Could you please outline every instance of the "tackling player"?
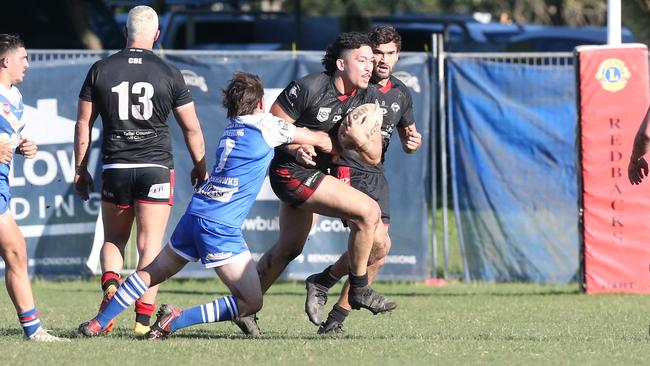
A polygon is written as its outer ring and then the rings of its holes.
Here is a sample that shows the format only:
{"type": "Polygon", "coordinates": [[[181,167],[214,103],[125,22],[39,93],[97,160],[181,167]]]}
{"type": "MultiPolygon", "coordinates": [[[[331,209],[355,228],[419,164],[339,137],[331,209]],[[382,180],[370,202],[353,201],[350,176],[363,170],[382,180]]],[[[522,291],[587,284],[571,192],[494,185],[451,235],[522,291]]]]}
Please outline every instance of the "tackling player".
{"type": "Polygon", "coordinates": [[[16,35],[0,34],[0,103],[2,107],[0,115],[0,256],[4,260],[5,270],[4,276],[7,291],[18,314],[19,321],[24,331],[24,339],[28,341],[51,342],[64,340],[48,333],[41,325],[39,313],[36,309],[28,273],[28,264],[25,240],[9,208],[11,196],[9,184],[9,173],[13,150],[29,159],[36,157],[37,147],[34,141],[21,137],[20,132],[25,127],[23,99],[21,94],[15,85],[23,81],[25,72],[29,66],[23,41],[16,35]]]}
{"type": "Polygon", "coordinates": [[[206,268],[214,268],[217,274],[230,290],[232,294],[202,305],[181,311],[170,305],[162,305],[158,313],[158,317],[148,336],[149,340],[165,338],[177,330],[196,324],[232,320],[259,311],[262,306],[262,293],[256,269],[241,231],[241,227],[261,188],[270,162],[274,155],[274,147],[291,142],[313,145],[329,153],[332,148],[332,141],[327,134],[313,132],[286,122],[264,111],[263,88],[258,76],[246,73],[236,73],[224,93],[223,105],[227,110],[229,121],[216,151],[216,163],[209,178],[192,197],[186,212],[180,220],[168,244],[152,263],[128,277],[105,307],[95,318],[80,325],[79,332],[87,336],[97,336],[117,315],[141,296],[147,289],[164,281],[178,272],[190,261],[200,260],[206,268]]]}
{"type": "MultiPolygon", "coordinates": [[[[172,148],[167,121],[168,114],[172,111],[181,128],[194,165],[191,175],[192,183],[198,186],[206,179],[204,140],[192,98],[178,69],[156,56],[151,49],[159,34],[157,13],[148,6],[136,6],[129,12],[125,31],[127,47],[106,59],[96,62],[90,69],[80,92],[75,137],[75,189],[82,199],[87,200],[93,183],[87,165],[91,128],[100,114],[104,129],[102,145],[103,160],[101,205],[104,233],[104,241],[100,256],[102,271],[101,284],[104,295],[100,308],[104,306],[118,288],[124,259],[124,248],[130,236],[134,219],[137,225],[136,241],[139,258],[137,268],[141,269],[150,263],[159,252],[173,201],[174,178],[172,148]]],[[[136,302],[134,332],[144,335],[149,329],[150,316],[154,313],[157,287],[153,287],[136,302]]],[[[114,327],[112,322],[105,329],[108,333],[114,327]]]]}
{"type": "MultiPolygon", "coordinates": [[[[271,164],[269,175],[272,188],[280,200],[280,238],[262,257],[257,264],[262,290],[266,292],[290,262],[301,253],[317,213],[346,219],[351,229],[348,244],[349,261],[343,265],[350,270],[350,305],[356,309],[365,308],[375,313],[383,311],[385,298],[369,286],[367,270],[367,265],[375,231],[380,221],[380,210],[378,204],[367,195],[327,174],[327,169],[331,166],[332,156],[328,154],[318,153],[310,146],[291,145],[279,149],[271,164]]],[[[359,105],[375,101],[376,88],[368,89],[373,67],[373,55],[367,35],[354,32],[341,34],[327,49],[322,61],[325,71],[308,75],[290,83],[278,97],[271,108],[271,112],[289,122],[315,130],[332,132],[336,135],[337,124],[346,114],[359,105]]],[[[381,154],[380,134],[376,134],[376,139],[356,149],[361,159],[373,165],[380,162],[381,154]]],[[[245,334],[256,336],[260,334],[254,315],[240,319],[236,323],[245,334]]]]}
{"type": "MultiPolygon", "coordinates": [[[[367,194],[379,203],[382,213],[382,225],[378,225],[375,235],[373,248],[369,260],[368,275],[370,283],[384,264],[385,257],[389,252],[391,245],[388,229],[390,223],[388,183],[384,174],[383,161],[393,132],[396,126],[405,153],[414,153],[421,145],[421,137],[416,128],[412,108],[412,98],[406,86],[391,74],[399,57],[401,46],[401,38],[392,26],[382,26],[374,29],[369,35],[374,55],[374,68],[371,82],[379,87],[378,101],[384,112],[382,128],[382,163],[375,166],[364,163],[353,151],[344,150],[340,158],[334,164],[332,174],[353,187],[367,194]]],[[[327,300],[327,291],[343,276],[347,274],[347,259],[348,253],[344,253],[335,264],[326,268],[323,272],[309,276],[306,280],[307,295],[305,309],[310,320],[319,327],[318,333],[341,332],[343,322],[351,309],[348,299],[349,282],[345,283],[338,301],[330,312],[326,321],[322,322],[324,306],[327,300]]],[[[386,311],[394,309],[396,304],[388,301],[383,304],[386,311]]]]}

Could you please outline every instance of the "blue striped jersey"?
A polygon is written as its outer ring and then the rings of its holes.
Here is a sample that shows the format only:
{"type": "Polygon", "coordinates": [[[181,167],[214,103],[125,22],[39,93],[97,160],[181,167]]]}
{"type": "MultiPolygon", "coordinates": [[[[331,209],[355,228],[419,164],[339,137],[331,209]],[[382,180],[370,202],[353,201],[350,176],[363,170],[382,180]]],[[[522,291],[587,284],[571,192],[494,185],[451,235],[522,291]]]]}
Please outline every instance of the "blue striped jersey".
{"type": "Polygon", "coordinates": [[[292,142],[296,127],[268,113],[262,113],[232,118],[224,131],[216,151],[216,163],[208,179],[193,196],[186,212],[231,227],[240,228],[256,198],[265,178],[268,166],[274,155],[273,147],[292,142]]]}
{"type": "MultiPolygon", "coordinates": [[[[21,93],[14,85],[10,88],[6,88],[0,84],[0,143],[9,144],[14,148],[20,144],[21,140],[20,132],[22,131],[25,125],[25,120],[23,120],[24,106],[21,93]]],[[[10,164],[0,164],[0,177],[7,179],[9,172],[10,164]]]]}

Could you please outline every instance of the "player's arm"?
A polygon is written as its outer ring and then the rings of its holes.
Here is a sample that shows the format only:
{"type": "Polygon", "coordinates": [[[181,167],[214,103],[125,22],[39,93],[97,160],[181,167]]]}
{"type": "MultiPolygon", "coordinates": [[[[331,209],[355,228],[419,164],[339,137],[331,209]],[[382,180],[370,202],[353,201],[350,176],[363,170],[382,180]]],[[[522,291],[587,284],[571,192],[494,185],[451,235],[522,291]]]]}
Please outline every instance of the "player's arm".
{"type": "Polygon", "coordinates": [[[369,139],[364,144],[360,145],[355,149],[358,153],[360,158],[366,163],[374,166],[381,162],[382,148],[381,133],[377,133],[369,139]]]}
{"type": "Polygon", "coordinates": [[[650,128],[649,124],[650,116],[650,107],[649,107],[643,120],[636,134],[628,168],[628,177],[631,183],[635,185],[640,184],[647,175],[648,177],[648,164],[643,156],[650,151],[650,128]]]}
{"type": "Polygon", "coordinates": [[[400,104],[403,110],[401,117],[397,124],[398,135],[399,135],[403,151],[410,154],[415,152],[420,148],[422,141],[422,135],[417,131],[413,111],[413,101],[410,93],[405,87],[401,87],[402,92],[400,95],[400,104]]]}
{"type": "Polygon", "coordinates": [[[365,125],[360,123],[351,123],[350,118],[345,118],[342,123],[339,129],[339,139],[342,134],[353,143],[354,149],[358,154],[362,161],[373,166],[378,164],[381,162],[382,150],[382,141],[381,132],[377,131],[369,137],[365,125]]]}
{"type": "Polygon", "coordinates": [[[306,128],[296,128],[293,138],[293,145],[308,145],[313,146],[321,150],[326,153],[332,152],[333,147],[333,143],[331,138],[329,134],[325,132],[319,131],[312,131],[306,128]]]}
{"type": "Polygon", "coordinates": [[[420,147],[422,142],[422,135],[418,132],[415,124],[412,124],[406,127],[398,127],[398,132],[401,142],[403,151],[407,153],[413,153],[417,151],[420,147]]]}
{"type": "Polygon", "coordinates": [[[0,163],[3,164],[9,164],[13,158],[13,154],[14,150],[13,149],[9,143],[0,143],[0,163]]]}
{"type": "Polygon", "coordinates": [[[198,188],[207,178],[207,172],[205,162],[205,145],[200,123],[195,108],[194,103],[192,102],[177,107],[173,109],[174,116],[180,127],[184,136],[185,142],[193,162],[194,166],[191,173],[191,184],[198,188]]]}
{"type": "MultiPolygon", "coordinates": [[[[296,161],[304,165],[311,166],[316,166],[314,159],[316,155],[315,149],[313,144],[305,143],[303,144],[296,141],[294,136],[294,143],[283,145],[283,149],[289,154],[295,157],[296,161]]],[[[272,105],[270,109],[270,113],[288,123],[294,123],[295,119],[289,116],[282,107],[277,99],[272,105]]]]}
{"type": "Polygon", "coordinates": [[[97,117],[98,113],[93,102],[80,99],[78,100],[77,121],[75,127],[74,145],[75,163],[75,177],[74,181],[75,189],[79,196],[84,200],[89,200],[89,193],[92,189],[93,181],[87,169],[88,158],[92,127],[97,117]]]}

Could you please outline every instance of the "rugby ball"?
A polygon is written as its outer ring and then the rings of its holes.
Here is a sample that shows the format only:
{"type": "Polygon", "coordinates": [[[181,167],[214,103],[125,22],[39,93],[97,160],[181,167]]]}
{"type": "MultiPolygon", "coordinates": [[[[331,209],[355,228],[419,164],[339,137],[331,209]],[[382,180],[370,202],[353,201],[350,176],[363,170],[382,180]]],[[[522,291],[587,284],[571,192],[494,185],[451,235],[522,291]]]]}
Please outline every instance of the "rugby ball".
{"type": "Polygon", "coordinates": [[[369,140],[373,139],[380,131],[383,119],[383,114],[381,109],[377,103],[368,103],[359,106],[352,110],[344,119],[338,129],[338,138],[339,142],[344,149],[355,149],[369,140]],[[364,138],[356,142],[350,135],[351,129],[360,127],[364,138]]]}

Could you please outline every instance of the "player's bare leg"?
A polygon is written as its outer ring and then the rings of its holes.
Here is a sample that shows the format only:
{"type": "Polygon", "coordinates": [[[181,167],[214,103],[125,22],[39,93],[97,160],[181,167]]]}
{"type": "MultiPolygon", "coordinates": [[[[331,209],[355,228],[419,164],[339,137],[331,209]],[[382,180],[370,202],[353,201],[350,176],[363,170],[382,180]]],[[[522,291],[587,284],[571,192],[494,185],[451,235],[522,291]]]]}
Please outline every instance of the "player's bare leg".
{"type": "MultiPolygon", "coordinates": [[[[291,261],[301,254],[313,224],[317,221],[318,216],[301,208],[295,207],[282,202],[281,201],[279,214],[280,228],[280,236],[277,242],[268,250],[263,255],[257,263],[257,271],[262,293],[265,293],[277,279],[291,261]]],[[[261,332],[257,323],[257,318],[255,314],[244,316],[240,316],[240,318],[233,321],[242,331],[245,334],[252,337],[259,337],[261,332]]]]}
{"type": "Polygon", "coordinates": [[[9,210],[4,215],[0,216],[0,256],[4,259],[5,265],[5,282],[8,293],[18,313],[22,313],[35,307],[31,286],[28,274],[28,260],[26,250],[26,243],[21,233],[9,210]]]}
{"type": "Polygon", "coordinates": [[[380,212],[378,204],[368,196],[331,176],[325,176],[318,188],[313,194],[301,207],[312,212],[333,217],[338,217],[348,220],[351,231],[348,242],[348,247],[350,262],[350,273],[357,276],[365,275],[368,259],[372,246],[375,230],[380,221],[380,212]]]}
{"type": "MultiPolygon", "coordinates": [[[[137,226],[137,238],[136,242],[139,255],[139,260],[137,266],[138,270],[143,269],[152,262],[160,252],[163,238],[172,206],[165,204],[135,203],[135,218],[137,226]]],[[[136,303],[136,321],[134,327],[134,331],[138,334],[144,334],[149,331],[149,321],[151,316],[155,310],[155,302],[158,289],[158,285],[150,287],[136,303]]]]}
{"type": "Polygon", "coordinates": [[[5,282],[8,294],[18,314],[20,323],[25,332],[24,339],[30,341],[45,342],[68,341],[69,340],[56,337],[48,333],[45,329],[41,327],[38,312],[35,307],[35,303],[28,273],[28,259],[26,249],[26,242],[13,217],[10,211],[6,211],[3,215],[0,215],[0,257],[2,257],[5,263],[5,282]]]}
{"type": "Polygon", "coordinates": [[[289,263],[299,255],[301,254],[313,224],[317,219],[318,215],[312,215],[312,212],[301,207],[295,207],[282,202],[281,201],[279,214],[280,228],[280,236],[277,242],[268,250],[264,254],[258,262],[257,269],[262,290],[264,294],[277,279],[289,263]]]}
{"type": "Polygon", "coordinates": [[[233,262],[216,268],[217,274],[237,300],[240,316],[245,316],[254,314],[260,310],[263,304],[262,291],[259,280],[258,273],[252,258],[248,257],[248,259],[233,262]]]}
{"type": "Polygon", "coordinates": [[[133,207],[125,208],[121,208],[112,203],[106,202],[102,202],[102,218],[104,230],[104,243],[100,252],[100,262],[102,271],[119,273],[123,270],[124,256],[124,249],[129,239],[134,218],[134,211],[133,207]]]}
{"type": "MultiPolygon", "coordinates": [[[[280,210],[280,238],[272,248],[265,253],[258,263],[257,267],[263,292],[264,294],[291,261],[301,253],[312,226],[317,217],[314,213],[346,219],[352,224],[348,247],[354,252],[353,259],[349,267],[353,274],[362,272],[361,281],[366,279],[365,286],[355,286],[367,288],[366,270],[368,257],[372,246],[374,234],[380,218],[380,210],[378,204],[368,196],[331,176],[325,176],[319,186],[309,199],[299,207],[295,207],[282,203],[280,210]],[[365,256],[365,262],[359,264],[358,256],[365,256]]],[[[259,332],[254,316],[247,316],[235,322],[245,334],[251,335],[255,332],[259,332]]]]}
{"type": "Polygon", "coordinates": [[[387,300],[368,285],[367,266],[370,253],[373,245],[376,228],[380,221],[380,211],[378,203],[368,196],[331,176],[326,176],[312,196],[301,206],[314,212],[329,216],[338,217],[348,220],[351,231],[348,241],[349,264],[350,298],[349,302],[354,310],[364,308],[376,314],[381,311],[381,304],[387,300]]]}
{"type": "MultiPolygon", "coordinates": [[[[123,268],[125,247],[129,239],[134,218],[134,207],[121,208],[112,203],[102,201],[102,218],[104,230],[104,243],[100,252],[100,261],[102,273],[102,289],[104,293],[100,308],[101,311],[110,300],[119,286],[119,275],[123,268]]],[[[105,334],[113,330],[114,321],[111,321],[104,329],[105,334]]]]}
{"type": "Polygon", "coordinates": [[[255,314],[262,308],[263,300],[263,292],[260,284],[258,271],[252,259],[247,260],[230,264],[217,268],[217,273],[222,280],[228,287],[233,295],[237,298],[239,306],[240,315],[239,319],[232,320],[242,331],[246,335],[252,337],[261,337],[261,332],[257,323],[257,318],[255,314]]]}
{"type": "Polygon", "coordinates": [[[131,275],[121,284],[113,297],[108,301],[106,305],[94,318],[79,325],[78,332],[85,336],[94,337],[106,332],[104,330],[108,324],[112,323],[115,317],[135,302],[139,298],[143,295],[150,286],[156,286],[174,275],[184,267],[188,261],[174,252],[168,245],[152,262],[143,269],[137,271],[131,275]]]}
{"type": "MultiPolygon", "coordinates": [[[[351,307],[348,300],[349,286],[349,282],[345,281],[340,296],[337,302],[329,313],[327,318],[320,326],[318,330],[318,334],[339,333],[342,331],[342,324],[352,308],[351,307]]],[[[369,261],[368,272],[369,282],[371,283],[385,263],[385,258],[391,247],[391,241],[386,231],[383,244],[374,246],[369,261]]],[[[387,299],[383,304],[383,312],[394,310],[398,305],[394,302],[387,299]]],[[[335,265],[330,268],[330,271],[335,271],[335,268],[342,266],[335,265]]],[[[344,260],[345,254],[337,262],[344,260]]]]}
{"type": "MultiPolygon", "coordinates": [[[[348,274],[348,252],[345,252],[335,263],[319,273],[313,274],[307,278],[307,295],[305,305],[305,309],[310,320],[317,325],[322,325],[324,307],[326,303],[328,290],[338,282],[340,278],[348,274]]],[[[383,266],[383,260],[390,248],[390,239],[388,236],[388,227],[383,224],[378,225],[375,233],[373,245],[368,261],[368,273],[369,283],[371,283],[379,269],[383,266]]],[[[340,303],[345,304],[344,308],[339,309],[344,312],[346,317],[351,308],[347,300],[349,288],[349,283],[346,281],[342,290],[340,303]]],[[[376,309],[379,312],[389,311],[395,308],[395,303],[387,299],[383,305],[376,309]]]]}
{"type": "MultiPolygon", "coordinates": [[[[158,317],[148,336],[148,340],[153,340],[165,338],[175,331],[195,324],[217,322],[227,320],[235,320],[240,316],[244,316],[255,313],[262,308],[262,293],[259,281],[258,274],[249,252],[241,253],[240,257],[233,262],[214,268],[217,274],[230,290],[232,295],[217,299],[206,304],[200,305],[181,311],[171,305],[162,305],[158,313],[158,317]]],[[[170,249],[168,246],[165,250],[170,249]]]]}
{"type": "Polygon", "coordinates": [[[180,271],[188,262],[187,260],[180,256],[168,245],[163,248],[154,260],[141,270],[136,271],[145,283],[150,287],[156,286],[170,278],[180,271]]]}

